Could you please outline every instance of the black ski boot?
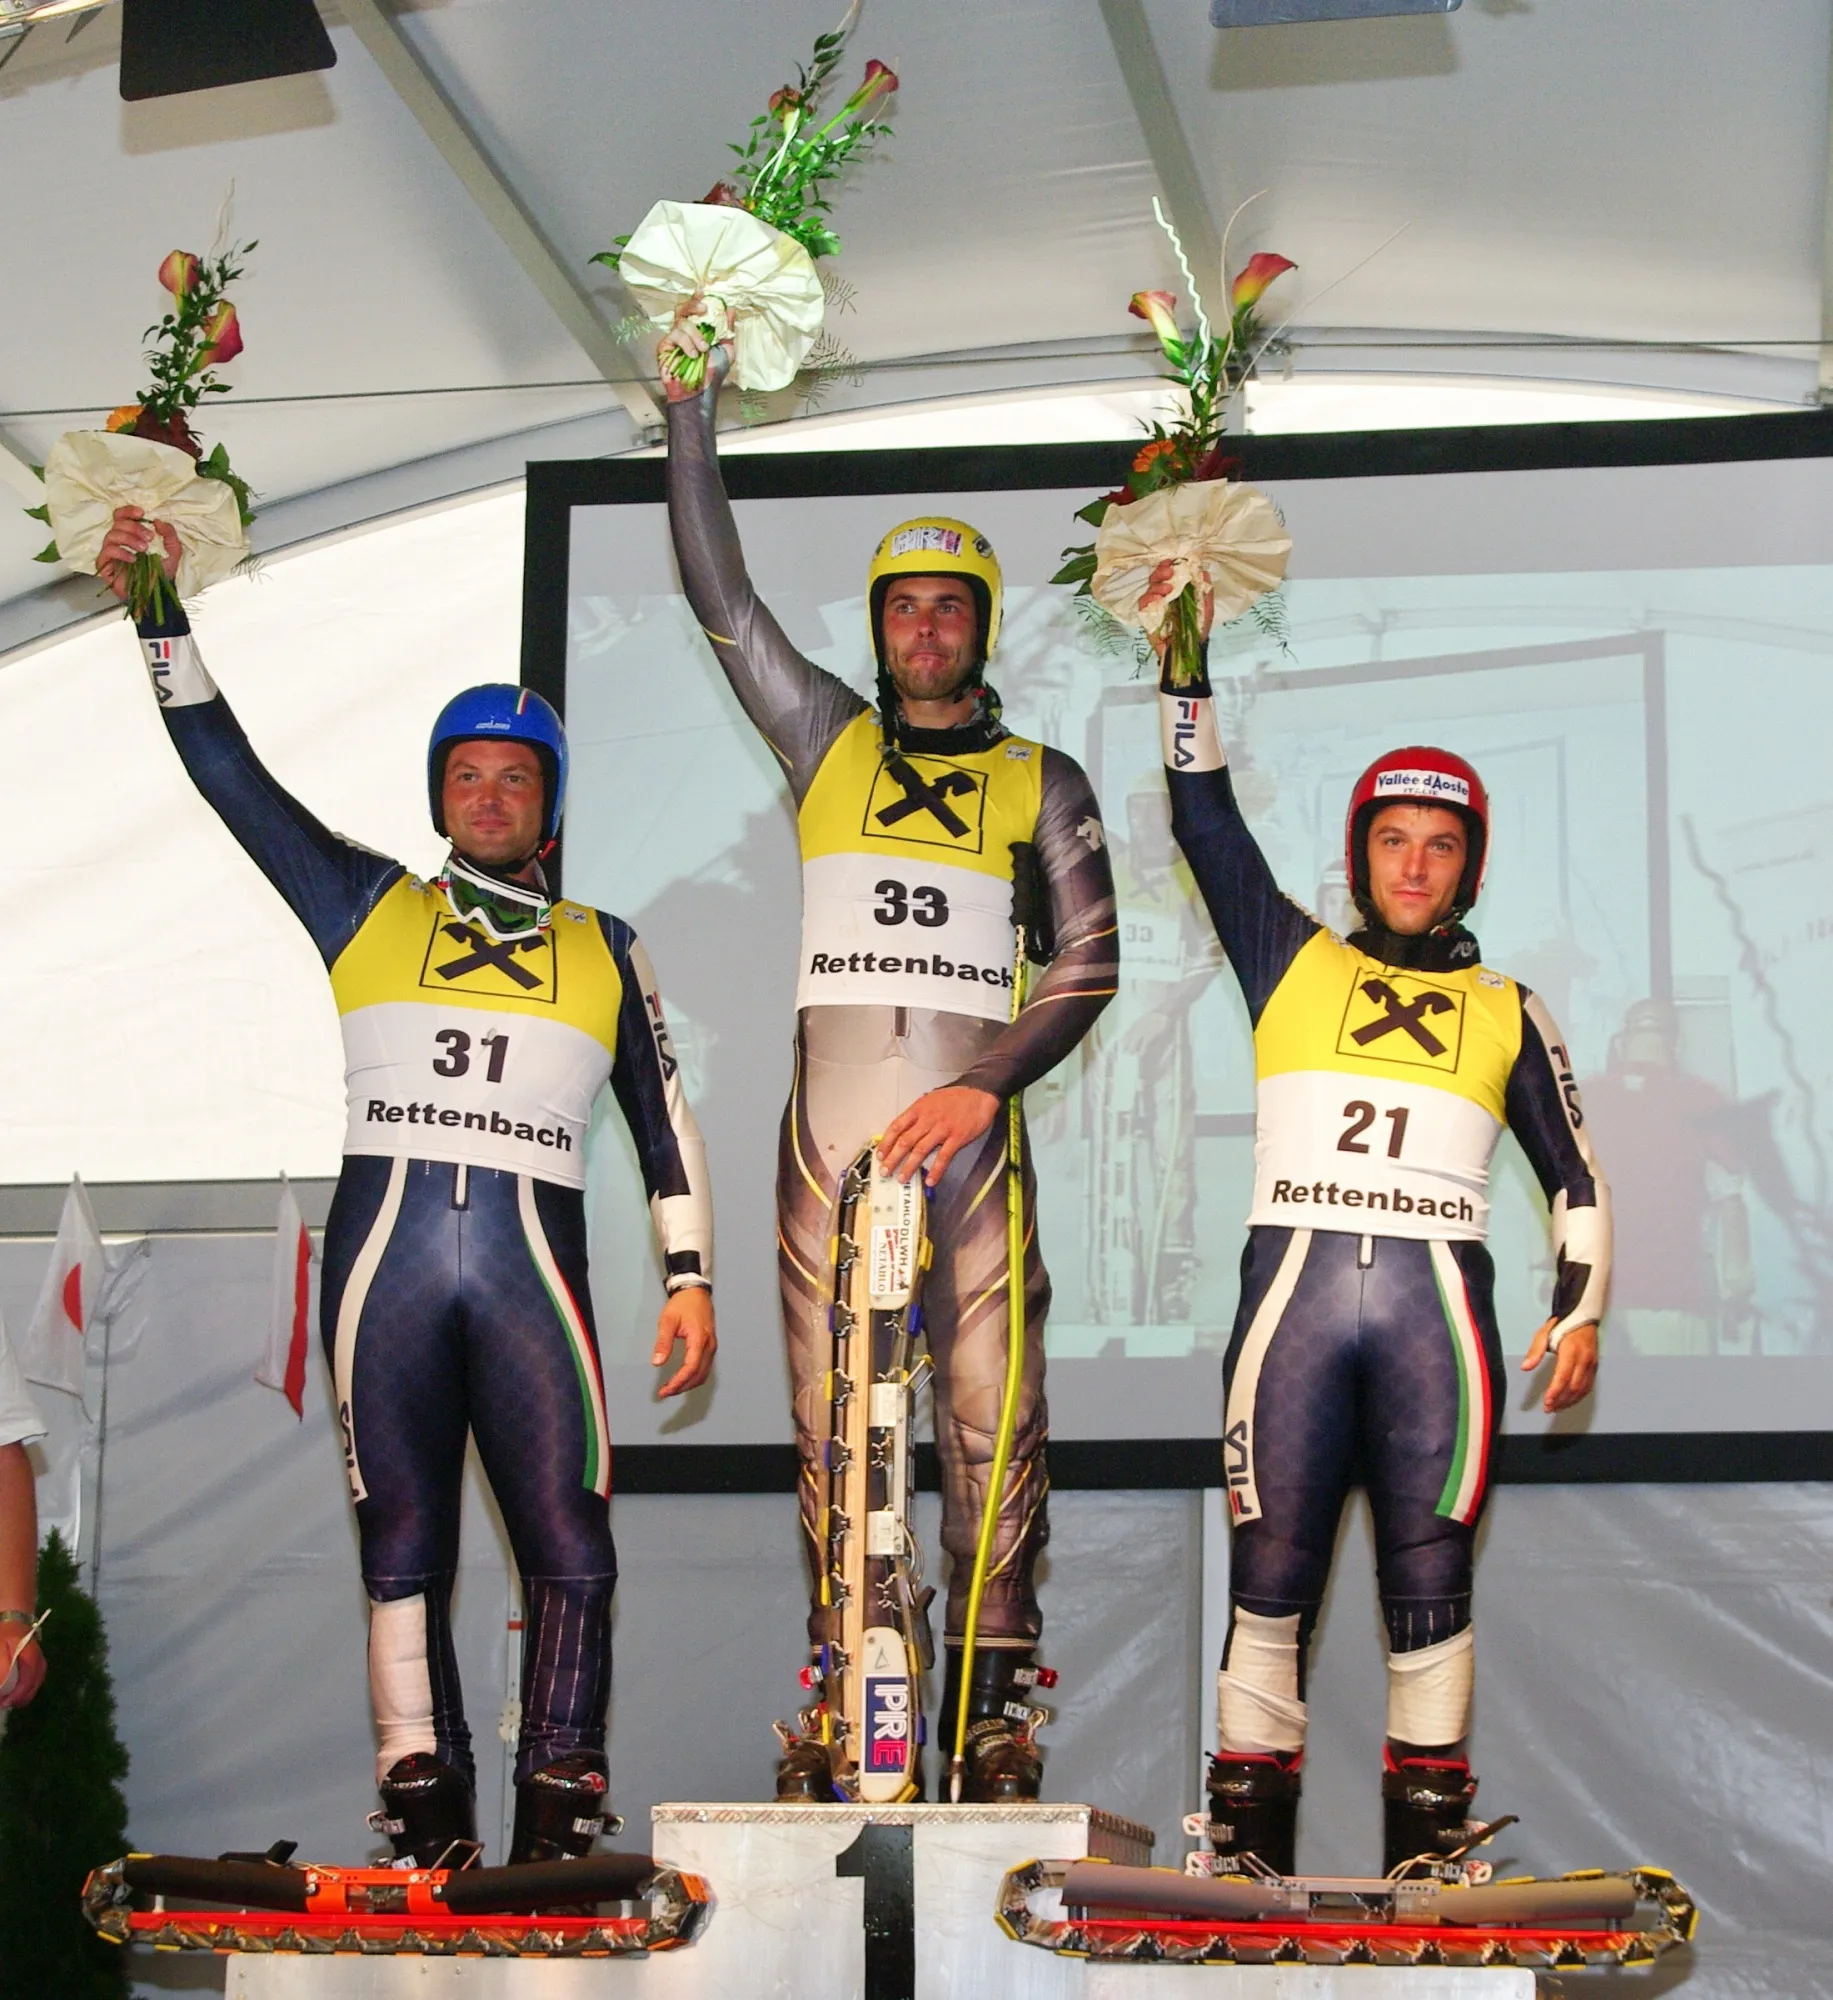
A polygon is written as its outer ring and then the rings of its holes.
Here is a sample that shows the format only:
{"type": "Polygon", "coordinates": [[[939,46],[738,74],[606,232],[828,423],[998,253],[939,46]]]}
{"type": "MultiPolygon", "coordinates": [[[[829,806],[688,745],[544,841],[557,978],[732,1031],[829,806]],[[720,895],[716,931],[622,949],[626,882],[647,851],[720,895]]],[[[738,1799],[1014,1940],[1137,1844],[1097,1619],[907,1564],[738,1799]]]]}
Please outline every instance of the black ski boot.
{"type": "MultiPolygon", "coordinates": [[[[1055,1673],[1038,1667],[1030,1650],[978,1649],[968,1699],[962,1803],[1017,1803],[1038,1799],[1043,1765],[1034,1741],[1036,1726],[1044,1715],[1019,1697],[1033,1685],[1054,1685],[1055,1673]]],[[[962,1679],[962,1648],[947,1647],[940,1748],[949,1775],[944,1786],[944,1800],[953,1796],[952,1762],[962,1679]]]]}
{"type": "Polygon", "coordinates": [[[780,1720],[773,1725],[783,1749],[776,1772],[776,1800],[781,1803],[834,1803],[835,1795],[828,1749],[816,1732],[816,1714],[812,1710],[799,1717],[802,1734],[780,1720]]]}
{"type": "MultiPolygon", "coordinates": [[[[1226,1752],[1211,1758],[1207,1783],[1210,1808],[1209,1839],[1217,1860],[1235,1863],[1250,1855],[1279,1876],[1296,1874],[1296,1820],[1301,1788],[1301,1758],[1295,1754],[1226,1752]]],[[[1221,1873],[1242,1872],[1237,1868],[1222,1868],[1221,1873]]]]}
{"type": "Polygon", "coordinates": [[[1467,1821],[1478,1784],[1459,1749],[1425,1750],[1389,1744],[1385,1749],[1382,1791],[1384,1806],[1384,1874],[1418,1858],[1441,1859],[1466,1845],[1482,1828],[1467,1821]]]}
{"type": "Polygon", "coordinates": [[[396,1760],[378,1786],[383,1809],[368,1816],[371,1829],[390,1838],[397,1860],[428,1869],[437,1867],[464,1868],[475,1864],[481,1853],[475,1830],[474,1786],[462,1773],[435,1756],[421,1752],[396,1760]]]}
{"type": "Polygon", "coordinates": [[[607,1766],[602,1754],[581,1751],[556,1760],[517,1785],[513,1837],[508,1860],[511,1865],[579,1858],[589,1853],[602,1832],[615,1831],[619,1824],[606,1815],[607,1766]]]}

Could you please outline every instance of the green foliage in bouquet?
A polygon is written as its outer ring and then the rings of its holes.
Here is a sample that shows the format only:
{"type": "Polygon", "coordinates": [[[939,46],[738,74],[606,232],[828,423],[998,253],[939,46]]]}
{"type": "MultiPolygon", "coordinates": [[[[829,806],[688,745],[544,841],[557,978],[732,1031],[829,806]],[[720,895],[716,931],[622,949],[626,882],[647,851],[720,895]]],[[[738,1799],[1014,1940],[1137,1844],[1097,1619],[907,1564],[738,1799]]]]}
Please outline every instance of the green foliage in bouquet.
{"type": "MultiPolygon", "coordinates": [[[[876,115],[899,87],[896,75],[882,61],[868,61],[864,78],[834,114],[822,121],[819,112],[857,12],[855,7],[837,29],[817,38],[809,65],[798,65],[796,79],[774,91],[764,112],[752,120],[745,143],[728,145],[738,162],[730,178],[720,180],[702,199],[702,205],[740,207],[799,243],[815,259],[837,253],[841,244],[826,220],[832,205],[821,190],[891,126],[876,115]]],[[[590,261],[618,269],[627,233],[590,261]]]]}
{"type": "MultiPolygon", "coordinates": [[[[1159,290],[1135,293],[1127,310],[1150,325],[1169,364],[1169,377],[1184,393],[1170,423],[1152,421],[1121,486],[1076,510],[1075,518],[1099,531],[1113,507],[1130,505],[1163,488],[1237,477],[1241,465],[1223,449],[1228,403],[1249,378],[1267,338],[1257,310],[1268,287],[1295,264],[1277,253],[1261,252],[1248,259],[1229,286],[1229,321],[1220,333],[1213,330],[1192,280],[1193,329],[1179,328],[1174,294],[1159,290]]],[[[1053,584],[1074,587],[1077,613],[1095,650],[1106,657],[1131,656],[1142,669],[1153,657],[1146,634],[1122,624],[1090,595],[1099,559],[1095,542],[1065,547],[1053,584]]],[[[1276,589],[1257,599],[1242,616],[1283,651],[1289,650],[1289,624],[1282,590],[1276,589]]],[[[1176,649],[1187,655],[1196,649],[1196,602],[1181,597],[1171,608],[1176,649]]],[[[1176,233],[1155,201],[1155,212],[1189,278],[1189,267],[1176,233]]]]}
{"type": "Polygon", "coordinates": [[[128,1961],[125,1952],[98,1937],[81,1913],[80,1894],[88,1871],[128,1852],[127,1813],[121,1785],[130,1761],[115,1732],[115,1711],[102,1622],[93,1600],[79,1587],[77,1565],[55,1531],[39,1554],[38,1603],[49,1614],[40,1637],[47,1678],[32,1704],[9,1713],[0,1746],[0,2000],[118,2000],[128,1992],[128,1961]]]}

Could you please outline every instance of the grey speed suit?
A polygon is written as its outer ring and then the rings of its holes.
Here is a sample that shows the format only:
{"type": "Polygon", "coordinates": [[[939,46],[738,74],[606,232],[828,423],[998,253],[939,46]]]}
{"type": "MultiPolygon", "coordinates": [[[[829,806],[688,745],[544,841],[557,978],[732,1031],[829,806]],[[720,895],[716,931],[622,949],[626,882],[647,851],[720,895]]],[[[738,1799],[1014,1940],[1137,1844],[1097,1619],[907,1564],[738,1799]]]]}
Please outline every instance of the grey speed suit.
{"type": "MultiPolygon", "coordinates": [[[[780,1286],[811,1568],[816,1554],[817,1460],[825,1430],[834,1203],[840,1174],[900,1109],[938,1085],[964,1083],[1005,1099],[1045,1074],[1075,1047],[1115,992],[1117,973],[1112,880],[1097,804],[1083,771],[1067,756],[1001,732],[968,754],[939,741],[903,757],[885,753],[870,704],[797,651],[752,588],[718,467],[709,396],[670,406],[669,507],[674,544],[687,596],[737,697],[782,766],[801,822],[806,899],[793,1092],[782,1123],[777,1188],[780,1286]],[[1011,1020],[1011,878],[989,873],[1010,837],[1035,844],[1059,949],[1011,1020]],[[899,952],[821,950],[829,925],[858,925],[851,942],[899,952]],[[949,851],[972,833],[973,853],[949,851]]],[[[953,1563],[944,1634],[961,1641],[975,1545],[990,1471],[1007,1358],[1006,1118],[999,1116],[981,1141],[957,1154],[930,1202],[934,1258],[924,1293],[943,1487],[942,1540],[953,1563]]],[[[1031,1647],[1040,1629],[1031,1572],[1047,1536],[1043,1327],[1051,1289],[1036,1243],[1034,1187],[1028,1153],[1024,1165],[1026,1347],[1022,1399],[979,1634],[991,1646],[1031,1647]]],[[[809,1624],[816,1643],[826,1636],[818,1608],[809,1624]]]]}

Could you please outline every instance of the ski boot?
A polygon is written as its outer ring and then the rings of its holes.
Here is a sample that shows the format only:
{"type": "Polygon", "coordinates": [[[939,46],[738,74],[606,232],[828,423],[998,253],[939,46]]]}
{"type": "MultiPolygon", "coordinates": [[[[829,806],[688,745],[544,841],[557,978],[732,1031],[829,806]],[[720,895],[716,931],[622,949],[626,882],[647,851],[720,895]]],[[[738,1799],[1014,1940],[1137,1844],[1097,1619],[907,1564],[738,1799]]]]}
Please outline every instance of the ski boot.
{"type": "Polygon", "coordinates": [[[1301,1757],[1295,1754],[1222,1752],[1211,1759],[1207,1782],[1210,1810],[1208,1833],[1219,1874],[1242,1872],[1238,1864],[1250,1856],[1277,1875],[1290,1876],[1296,1873],[1296,1820],[1301,1788],[1301,1757]]]}
{"type": "MultiPolygon", "coordinates": [[[[1030,1687],[1055,1685],[1055,1671],[1038,1667],[1030,1650],[978,1649],[968,1699],[962,1803],[1014,1803],[1038,1799],[1043,1764],[1035,1743],[1035,1730],[1045,1713],[1017,1697],[1030,1687]]],[[[952,1760],[962,1680],[962,1648],[948,1647],[944,1694],[940,1712],[944,1733],[940,1747],[952,1760]]],[[[953,1796],[952,1771],[946,1793],[953,1796]]]]}
{"type": "Polygon", "coordinates": [[[1429,1861],[1449,1857],[1484,1830],[1480,1824],[1468,1822],[1469,1809],[1478,1785],[1458,1748],[1421,1750],[1391,1743],[1385,1747],[1382,1786],[1384,1809],[1384,1873],[1390,1875],[1407,1863],[1423,1857],[1429,1861]]]}
{"type": "Polygon", "coordinates": [[[476,1837],[474,1789],[470,1781],[456,1769],[430,1753],[416,1752],[396,1761],[378,1785],[383,1809],[368,1815],[371,1829],[390,1838],[397,1864],[405,1866],[462,1868],[474,1865],[483,1851],[476,1837]]]}
{"type": "Polygon", "coordinates": [[[781,1720],[772,1724],[782,1749],[776,1772],[776,1800],[781,1803],[833,1804],[835,1795],[828,1749],[818,1734],[818,1711],[806,1710],[798,1716],[799,1732],[781,1720]]]}
{"type": "Polygon", "coordinates": [[[622,1823],[605,1812],[607,1781],[605,1760],[601,1753],[579,1752],[557,1759],[517,1785],[513,1836],[508,1860],[510,1865],[579,1858],[589,1853],[602,1832],[616,1832],[622,1823]]]}

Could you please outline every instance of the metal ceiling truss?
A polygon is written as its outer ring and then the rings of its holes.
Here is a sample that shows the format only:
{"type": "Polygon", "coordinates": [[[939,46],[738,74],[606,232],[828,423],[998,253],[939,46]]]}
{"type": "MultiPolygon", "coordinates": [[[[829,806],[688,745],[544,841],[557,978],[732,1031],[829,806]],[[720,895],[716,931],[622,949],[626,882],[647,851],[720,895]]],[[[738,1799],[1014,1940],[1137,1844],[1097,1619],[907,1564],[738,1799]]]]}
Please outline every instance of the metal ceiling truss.
{"type": "Polygon", "coordinates": [[[1193,152],[1169,88],[1144,9],[1144,0],[1100,0],[1100,12],[1162,192],[1164,204],[1200,284],[1220,300],[1223,283],[1221,272],[1222,240],[1193,152]]]}
{"type": "Polygon", "coordinates": [[[663,422],[661,407],[641,378],[640,364],[618,339],[559,252],[552,245],[511,184],[492,161],[386,7],[377,0],[340,0],[341,14],[490,225],[642,432],[656,432],[663,422]]]}

